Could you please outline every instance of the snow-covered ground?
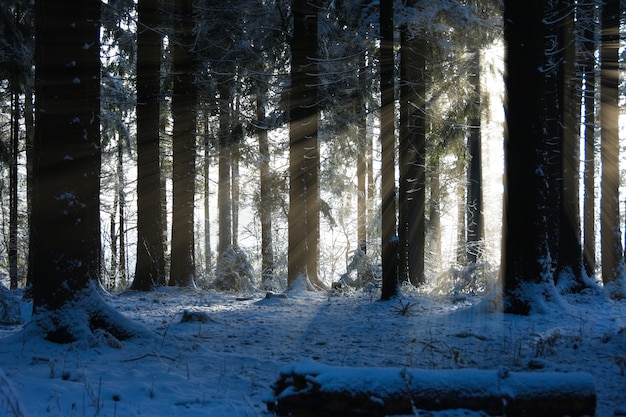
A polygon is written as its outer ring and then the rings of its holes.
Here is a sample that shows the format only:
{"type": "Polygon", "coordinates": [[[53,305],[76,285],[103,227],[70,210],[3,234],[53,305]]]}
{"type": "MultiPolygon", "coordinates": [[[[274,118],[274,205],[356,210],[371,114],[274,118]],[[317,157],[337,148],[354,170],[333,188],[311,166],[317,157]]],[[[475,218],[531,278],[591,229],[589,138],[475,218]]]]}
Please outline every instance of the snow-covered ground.
{"type": "MultiPolygon", "coordinates": [[[[272,384],[286,365],[308,359],[324,364],[342,367],[406,367],[428,369],[474,368],[495,369],[505,366],[514,371],[586,372],[592,374],[598,395],[597,416],[626,415],[626,302],[615,302],[596,295],[569,296],[549,314],[520,317],[498,314],[477,314],[469,309],[481,299],[471,297],[455,304],[448,299],[431,299],[412,291],[404,291],[402,301],[378,302],[378,292],[357,292],[334,294],[293,291],[284,298],[265,298],[265,293],[239,294],[165,288],[151,293],[128,292],[106,296],[108,303],[152,332],[154,337],[136,338],[119,343],[102,333],[90,340],[60,346],[35,338],[25,338],[20,326],[0,327],[0,416],[79,416],[83,417],[186,416],[269,416],[265,403],[272,384]],[[181,321],[184,312],[204,312],[191,318],[207,321],[181,321]]],[[[485,414],[455,410],[427,415],[446,416],[479,416],[485,414]]],[[[24,303],[22,309],[25,321],[29,320],[30,306],[24,303]]]]}

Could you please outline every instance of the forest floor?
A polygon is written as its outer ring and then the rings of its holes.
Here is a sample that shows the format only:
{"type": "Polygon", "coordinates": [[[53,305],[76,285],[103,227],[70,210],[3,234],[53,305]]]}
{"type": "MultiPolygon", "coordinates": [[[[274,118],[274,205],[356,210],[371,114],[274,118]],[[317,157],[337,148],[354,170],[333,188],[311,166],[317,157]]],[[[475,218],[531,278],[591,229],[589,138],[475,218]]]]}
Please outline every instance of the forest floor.
{"type": "MultiPolygon", "coordinates": [[[[21,325],[0,327],[0,414],[0,416],[126,417],[143,416],[269,416],[265,402],[282,366],[307,359],[334,366],[405,367],[428,369],[464,368],[525,370],[571,372],[584,371],[593,376],[597,392],[597,416],[626,415],[626,302],[612,301],[598,295],[567,296],[547,314],[522,317],[499,314],[478,313],[471,308],[482,298],[468,297],[455,303],[447,297],[433,299],[412,291],[404,291],[401,301],[379,302],[377,292],[354,291],[342,294],[313,293],[297,290],[287,293],[287,298],[265,298],[265,293],[224,293],[166,288],[148,293],[127,292],[106,295],[107,302],[130,319],[148,329],[153,336],[118,341],[101,334],[88,341],[59,345],[34,337],[26,337],[21,325]],[[196,312],[191,321],[181,321],[185,311],[196,312]]],[[[485,416],[480,412],[452,411],[421,414],[432,416],[485,416]]],[[[23,301],[22,308],[24,320],[28,324],[31,306],[23,301]]]]}

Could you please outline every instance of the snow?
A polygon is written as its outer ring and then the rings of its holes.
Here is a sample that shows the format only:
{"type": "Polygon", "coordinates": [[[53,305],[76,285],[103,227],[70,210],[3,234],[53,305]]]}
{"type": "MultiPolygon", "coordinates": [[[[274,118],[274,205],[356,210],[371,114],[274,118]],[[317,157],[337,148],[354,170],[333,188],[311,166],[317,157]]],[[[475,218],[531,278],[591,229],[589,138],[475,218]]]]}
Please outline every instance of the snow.
{"type": "MultiPolygon", "coordinates": [[[[272,396],[271,386],[283,371],[301,367],[332,370],[343,378],[329,379],[327,385],[350,377],[352,390],[363,384],[376,384],[382,389],[400,383],[391,368],[407,368],[414,372],[444,369],[463,369],[463,373],[450,373],[451,384],[462,381],[466,389],[481,389],[481,380],[510,372],[545,372],[545,389],[556,386],[559,372],[592,376],[598,394],[597,416],[624,415],[626,408],[626,304],[596,293],[562,296],[562,303],[547,307],[546,313],[523,317],[492,313],[476,307],[483,299],[471,295],[455,305],[449,298],[430,298],[414,290],[404,289],[402,301],[379,302],[377,290],[340,293],[310,292],[300,289],[287,292],[286,298],[266,297],[264,292],[223,293],[171,288],[146,293],[130,292],[103,295],[109,305],[132,321],[134,327],[149,330],[141,336],[120,342],[105,331],[97,331],[90,338],[66,345],[53,344],[35,336],[29,323],[31,306],[22,300],[21,307],[24,324],[0,326],[0,416],[182,416],[270,416],[265,401],[272,396]],[[184,311],[201,313],[207,319],[181,322],[184,311]]],[[[435,417],[485,416],[465,409],[427,414],[435,417]]],[[[444,379],[432,380],[433,385],[447,383],[444,379]]]]}

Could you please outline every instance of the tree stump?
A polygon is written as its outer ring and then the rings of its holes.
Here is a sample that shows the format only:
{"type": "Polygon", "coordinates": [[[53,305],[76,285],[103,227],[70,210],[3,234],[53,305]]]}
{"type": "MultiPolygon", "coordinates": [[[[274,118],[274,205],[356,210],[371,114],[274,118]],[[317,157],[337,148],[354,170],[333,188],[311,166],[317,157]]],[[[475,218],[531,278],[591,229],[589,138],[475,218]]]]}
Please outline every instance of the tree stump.
{"type": "Polygon", "coordinates": [[[379,417],[391,415],[414,414],[415,410],[436,411],[458,409],[481,411],[493,416],[524,417],[593,416],[595,412],[596,394],[592,376],[585,373],[528,372],[510,372],[505,369],[494,371],[469,369],[449,370],[428,370],[392,368],[344,368],[321,365],[310,360],[284,367],[273,387],[273,397],[267,400],[268,409],[279,416],[308,417],[379,417]]]}

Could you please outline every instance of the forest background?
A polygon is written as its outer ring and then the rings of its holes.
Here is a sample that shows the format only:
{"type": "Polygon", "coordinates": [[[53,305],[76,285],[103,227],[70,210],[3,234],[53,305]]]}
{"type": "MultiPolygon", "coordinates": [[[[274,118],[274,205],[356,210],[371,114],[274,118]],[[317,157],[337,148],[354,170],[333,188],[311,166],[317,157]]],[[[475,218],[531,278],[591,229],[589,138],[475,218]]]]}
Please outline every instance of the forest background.
{"type": "MultiPolygon", "coordinates": [[[[105,289],[149,289],[165,284],[236,290],[252,285],[279,291],[304,276],[311,288],[328,288],[334,285],[375,285],[382,279],[382,298],[392,296],[402,282],[450,293],[485,293],[495,283],[498,269],[507,294],[516,294],[520,284],[557,285],[562,292],[574,292],[607,284],[614,298],[624,297],[624,273],[619,198],[619,3],[544,1],[522,10],[490,1],[460,2],[330,2],[230,1],[227,6],[197,1],[161,2],[145,0],[96,2],[88,7],[99,23],[95,39],[99,44],[99,119],[100,149],[98,241],[96,273],[105,289]],[[503,47],[507,47],[507,119],[505,165],[504,234],[500,233],[500,156],[503,47]],[[517,78],[516,68],[530,68],[535,77],[517,78]],[[516,44],[530,48],[516,53],[516,44]]],[[[55,17],[37,14],[36,4],[6,1],[2,6],[3,174],[3,246],[11,289],[31,283],[36,244],[32,202],[44,189],[37,181],[36,91],[37,52],[45,49],[46,40],[33,35],[55,17]]],[[[532,301],[504,303],[518,312],[530,311],[532,301]]]]}

